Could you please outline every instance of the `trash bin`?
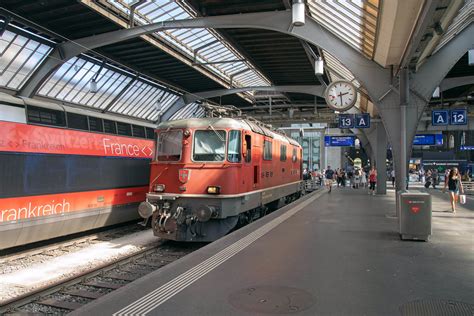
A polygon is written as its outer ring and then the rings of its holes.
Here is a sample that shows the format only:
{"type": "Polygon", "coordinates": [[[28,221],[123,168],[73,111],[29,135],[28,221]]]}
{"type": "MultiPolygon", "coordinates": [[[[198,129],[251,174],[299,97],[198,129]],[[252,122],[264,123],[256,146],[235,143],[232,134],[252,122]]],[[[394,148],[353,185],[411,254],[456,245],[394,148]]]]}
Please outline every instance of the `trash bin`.
{"type": "Polygon", "coordinates": [[[421,240],[428,241],[429,237],[432,233],[432,210],[431,195],[427,193],[404,192],[400,194],[399,203],[400,229],[400,236],[402,240],[421,240]]]}

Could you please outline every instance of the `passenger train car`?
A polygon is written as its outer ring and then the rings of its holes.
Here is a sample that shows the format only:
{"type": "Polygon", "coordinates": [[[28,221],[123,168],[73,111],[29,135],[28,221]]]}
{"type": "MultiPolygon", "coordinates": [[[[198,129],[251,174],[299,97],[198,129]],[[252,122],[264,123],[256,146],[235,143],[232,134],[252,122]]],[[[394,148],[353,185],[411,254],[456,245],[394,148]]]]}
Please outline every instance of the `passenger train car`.
{"type": "Polygon", "coordinates": [[[154,149],[154,131],[152,126],[138,125],[131,121],[117,119],[113,116],[61,106],[32,99],[21,99],[0,93],[0,249],[16,246],[137,219],[137,205],[144,200],[148,187],[150,164],[154,149]]]}
{"type": "Polygon", "coordinates": [[[303,190],[302,172],[301,171],[302,147],[294,140],[270,130],[261,124],[249,120],[228,118],[204,118],[173,121],[161,123],[157,129],[157,153],[151,165],[150,188],[146,201],[140,204],[139,213],[144,218],[151,218],[153,231],[156,236],[177,241],[213,241],[226,234],[240,223],[245,223],[264,214],[268,207],[273,208],[280,198],[292,199],[297,198],[303,190]]]}

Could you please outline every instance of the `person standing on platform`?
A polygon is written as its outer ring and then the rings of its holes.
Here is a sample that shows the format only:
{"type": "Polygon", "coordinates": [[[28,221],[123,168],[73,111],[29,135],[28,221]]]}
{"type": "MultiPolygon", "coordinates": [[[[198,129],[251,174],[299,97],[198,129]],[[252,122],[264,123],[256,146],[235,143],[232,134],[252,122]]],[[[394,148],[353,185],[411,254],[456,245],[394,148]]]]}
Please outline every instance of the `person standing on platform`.
{"type": "Polygon", "coordinates": [[[445,191],[447,186],[449,191],[451,204],[452,212],[455,216],[456,212],[456,201],[457,203],[459,196],[459,192],[464,193],[463,187],[462,184],[461,177],[457,168],[455,166],[450,172],[448,176],[448,178],[443,189],[443,191],[445,191]]]}
{"type": "Polygon", "coordinates": [[[364,188],[367,186],[367,175],[365,171],[363,170],[365,169],[361,169],[361,187],[364,188]]]}
{"type": "Polygon", "coordinates": [[[369,173],[369,189],[368,193],[374,195],[375,195],[375,188],[377,180],[377,172],[374,166],[373,165],[369,173]]]}
{"type": "Polygon", "coordinates": [[[334,169],[333,171],[330,166],[327,166],[327,169],[325,174],[326,180],[326,186],[328,187],[329,191],[329,193],[331,193],[333,182],[335,175],[334,169]]]}
{"type": "Polygon", "coordinates": [[[392,188],[396,187],[395,186],[395,171],[396,170],[392,169],[391,174],[392,188]]]}

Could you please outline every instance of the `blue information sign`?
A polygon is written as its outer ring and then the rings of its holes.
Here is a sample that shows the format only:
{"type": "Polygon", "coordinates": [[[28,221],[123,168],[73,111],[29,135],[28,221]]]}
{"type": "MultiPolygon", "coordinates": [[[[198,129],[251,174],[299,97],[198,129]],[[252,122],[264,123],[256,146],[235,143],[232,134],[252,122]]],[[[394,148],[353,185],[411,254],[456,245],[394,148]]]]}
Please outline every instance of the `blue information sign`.
{"type": "Polygon", "coordinates": [[[330,136],[326,135],[325,138],[325,145],[326,147],[339,146],[337,147],[346,146],[354,146],[355,144],[355,136],[330,136]]]}
{"type": "Polygon", "coordinates": [[[458,109],[456,110],[450,110],[450,124],[453,125],[467,125],[467,110],[465,109],[458,109]]]}
{"type": "Polygon", "coordinates": [[[442,134],[416,134],[414,140],[413,145],[418,145],[422,146],[431,145],[443,145],[443,138],[442,134]]]}
{"type": "Polygon", "coordinates": [[[460,145],[460,150],[467,151],[474,150],[474,146],[466,145],[462,145],[461,147],[460,145]]]}
{"type": "Polygon", "coordinates": [[[370,116],[368,113],[365,113],[361,114],[356,114],[355,117],[355,127],[358,128],[370,128],[370,116]]]}
{"type": "Polygon", "coordinates": [[[342,129],[354,128],[355,126],[355,122],[354,115],[352,114],[340,114],[339,117],[338,122],[339,120],[339,128],[342,129]]]}
{"type": "Polygon", "coordinates": [[[447,110],[433,110],[432,113],[432,125],[435,126],[444,126],[449,124],[449,111],[447,110]]]}

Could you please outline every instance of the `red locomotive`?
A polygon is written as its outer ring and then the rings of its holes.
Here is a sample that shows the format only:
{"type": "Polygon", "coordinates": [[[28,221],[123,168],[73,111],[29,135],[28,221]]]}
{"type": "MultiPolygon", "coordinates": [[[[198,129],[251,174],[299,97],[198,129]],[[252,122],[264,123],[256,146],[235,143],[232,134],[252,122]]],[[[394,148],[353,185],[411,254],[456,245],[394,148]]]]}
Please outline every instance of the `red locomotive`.
{"type": "Polygon", "coordinates": [[[143,218],[152,218],[152,226],[155,235],[167,239],[182,241],[213,241],[225,235],[239,223],[245,223],[264,214],[268,207],[274,207],[282,197],[291,200],[300,196],[303,186],[301,167],[302,147],[294,140],[275,132],[256,122],[244,119],[224,118],[202,118],[164,122],[157,127],[157,152],[151,165],[150,188],[146,202],[140,203],[139,212],[143,218]]]}

